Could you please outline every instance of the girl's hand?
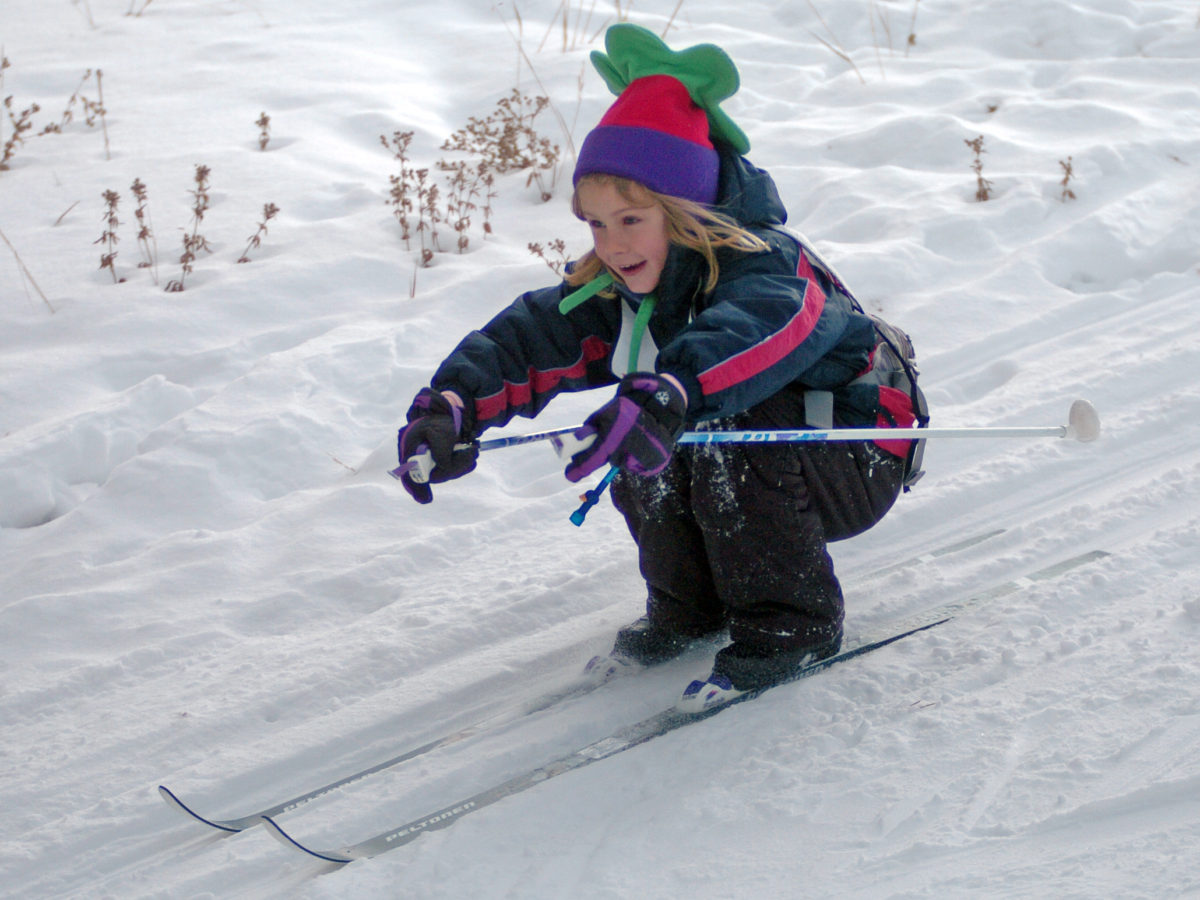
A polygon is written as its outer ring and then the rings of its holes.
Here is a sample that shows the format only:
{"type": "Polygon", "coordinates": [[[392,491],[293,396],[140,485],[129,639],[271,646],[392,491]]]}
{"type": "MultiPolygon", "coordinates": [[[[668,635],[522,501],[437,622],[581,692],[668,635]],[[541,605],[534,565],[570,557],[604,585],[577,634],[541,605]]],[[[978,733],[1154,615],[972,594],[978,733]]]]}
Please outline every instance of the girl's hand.
{"type": "Polygon", "coordinates": [[[417,502],[424,504],[432,502],[432,493],[429,483],[439,483],[460,477],[475,469],[479,447],[463,434],[463,405],[455,394],[442,393],[426,388],[417,395],[408,413],[409,424],[398,432],[398,454],[401,465],[428,451],[434,466],[428,474],[428,483],[415,477],[411,469],[400,476],[401,483],[417,502]]]}
{"type": "Polygon", "coordinates": [[[594,440],[585,448],[573,455],[564,473],[568,481],[577,482],[608,462],[624,471],[647,476],[657,475],[668,465],[676,439],[683,432],[687,402],[685,395],[673,377],[641,372],[628,374],[622,380],[614,398],[587,418],[583,426],[574,432],[575,439],[583,440],[594,435],[594,440]]]}

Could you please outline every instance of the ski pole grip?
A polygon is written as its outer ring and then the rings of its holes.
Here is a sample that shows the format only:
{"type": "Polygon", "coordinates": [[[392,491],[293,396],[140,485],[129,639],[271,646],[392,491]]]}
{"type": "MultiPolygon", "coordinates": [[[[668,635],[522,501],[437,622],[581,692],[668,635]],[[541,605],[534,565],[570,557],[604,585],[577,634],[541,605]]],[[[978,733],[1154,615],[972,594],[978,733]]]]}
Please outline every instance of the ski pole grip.
{"type": "MultiPolygon", "coordinates": [[[[407,473],[412,482],[420,484],[427,483],[431,472],[435,467],[430,450],[426,445],[420,445],[417,453],[405,461],[399,466],[389,471],[390,475],[398,480],[407,473]]],[[[460,444],[455,444],[454,451],[470,449],[471,444],[460,444]]]]}
{"type": "Polygon", "coordinates": [[[560,458],[568,459],[591,446],[596,441],[597,433],[590,434],[581,439],[575,437],[573,433],[557,434],[550,438],[551,444],[560,458]]]}

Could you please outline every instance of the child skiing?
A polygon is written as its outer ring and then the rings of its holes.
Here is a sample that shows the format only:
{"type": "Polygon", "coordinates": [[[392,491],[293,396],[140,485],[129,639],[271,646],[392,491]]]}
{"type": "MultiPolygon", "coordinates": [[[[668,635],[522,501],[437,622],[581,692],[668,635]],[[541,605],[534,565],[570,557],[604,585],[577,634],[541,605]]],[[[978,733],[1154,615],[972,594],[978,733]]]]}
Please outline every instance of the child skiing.
{"type": "MultiPolygon", "coordinates": [[[[470,445],[485,429],[505,424],[516,415],[535,417],[558,393],[616,385],[615,395],[590,415],[575,436],[592,442],[572,456],[564,475],[575,482],[610,464],[620,470],[612,484],[613,502],[628,524],[647,586],[646,614],[618,632],[607,666],[659,663],[680,654],[695,639],[728,631],[731,642],[717,653],[709,679],[688,686],[680,706],[700,710],[787,678],[802,665],[837,652],[842,637],[843,597],[825,544],[863,532],[882,519],[916,469],[914,441],[673,446],[684,429],[769,429],[844,426],[902,426],[926,421],[906,336],[864,313],[833,271],[802,240],[781,228],[787,215],[770,176],[744,159],[750,142],[718,105],[738,89],[737,69],[721,49],[709,44],[674,52],[645,28],[621,23],[608,29],[605,53],[592,53],[593,62],[617,99],[581,146],[574,174],[573,210],[591,229],[594,245],[560,285],[528,292],[457,346],[414,400],[397,442],[401,463],[428,450],[434,463],[430,484],[457,478],[474,469],[478,450],[470,445]]],[[[432,501],[431,487],[406,475],[401,481],[419,503],[432,501]]]]}

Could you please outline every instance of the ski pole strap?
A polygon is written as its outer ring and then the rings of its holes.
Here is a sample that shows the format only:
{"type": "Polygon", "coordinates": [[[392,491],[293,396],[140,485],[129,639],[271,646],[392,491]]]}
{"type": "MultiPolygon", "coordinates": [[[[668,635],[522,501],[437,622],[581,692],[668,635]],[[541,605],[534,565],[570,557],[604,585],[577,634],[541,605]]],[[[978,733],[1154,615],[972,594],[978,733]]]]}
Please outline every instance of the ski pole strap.
{"type": "Polygon", "coordinates": [[[570,517],[570,522],[578,527],[583,525],[588,511],[597,504],[603,494],[619,471],[618,467],[612,466],[597,486],[586,491],[581,498],[582,504],[570,517]]]}

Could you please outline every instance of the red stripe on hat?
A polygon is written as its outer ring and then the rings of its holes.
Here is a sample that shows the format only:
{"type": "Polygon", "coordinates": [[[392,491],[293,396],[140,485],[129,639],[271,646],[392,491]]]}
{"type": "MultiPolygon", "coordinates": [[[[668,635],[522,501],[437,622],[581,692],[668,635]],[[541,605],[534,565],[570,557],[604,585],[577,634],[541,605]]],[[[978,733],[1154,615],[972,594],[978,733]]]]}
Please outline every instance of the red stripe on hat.
{"type": "Polygon", "coordinates": [[[641,127],[671,134],[709,148],[713,147],[709,137],[709,126],[707,115],[692,99],[687,89],[678,79],[668,75],[652,75],[636,79],[625,89],[601,119],[598,127],[610,126],[641,127]]]}

